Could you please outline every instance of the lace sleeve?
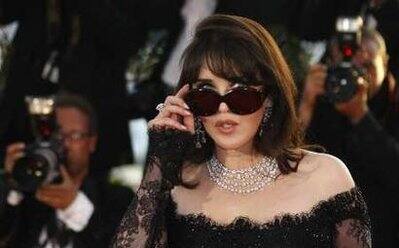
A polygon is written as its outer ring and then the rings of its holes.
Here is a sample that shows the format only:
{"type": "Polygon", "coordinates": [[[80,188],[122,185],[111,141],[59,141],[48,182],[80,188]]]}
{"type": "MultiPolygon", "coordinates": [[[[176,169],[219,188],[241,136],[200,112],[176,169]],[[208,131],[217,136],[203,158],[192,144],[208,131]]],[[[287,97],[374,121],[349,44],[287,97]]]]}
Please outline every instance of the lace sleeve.
{"type": "Polygon", "coordinates": [[[191,135],[176,131],[158,131],[152,130],[149,135],[150,137],[149,158],[146,167],[146,171],[137,194],[137,200],[133,201],[129,207],[123,218],[113,243],[112,247],[117,248],[133,248],[155,247],[159,248],[167,246],[167,234],[165,224],[165,218],[164,214],[170,191],[173,186],[171,177],[176,174],[176,170],[182,162],[183,156],[183,150],[186,145],[187,138],[191,135]]]}
{"type": "Polygon", "coordinates": [[[366,204],[359,189],[352,191],[351,197],[345,199],[347,202],[342,210],[335,210],[345,214],[341,215],[342,219],[338,223],[336,226],[337,232],[336,243],[336,247],[341,248],[368,248],[372,247],[371,236],[371,226],[369,216],[368,216],[366,204]]]}

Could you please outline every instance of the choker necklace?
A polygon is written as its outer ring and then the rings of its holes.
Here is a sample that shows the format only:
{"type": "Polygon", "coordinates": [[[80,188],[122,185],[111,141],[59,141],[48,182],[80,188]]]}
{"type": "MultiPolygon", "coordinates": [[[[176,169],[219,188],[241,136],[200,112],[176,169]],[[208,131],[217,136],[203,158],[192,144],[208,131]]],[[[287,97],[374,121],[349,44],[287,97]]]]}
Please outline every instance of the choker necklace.
{"type": "Polygon", "coordinates": [[[262,189],[267,185],[276,180],[276,179],[281,173],[278,166],[276,159],[270,157],[264,156],[260,161],[253,165],[247,168],[241,169],[230,169],[226,167],[213,155],[211,159],[207,163],[207,167],[210,175],[210,179],[219,187],[226,190],[230,191],[234,193],[245,194],[253,193],[262,189]]]}

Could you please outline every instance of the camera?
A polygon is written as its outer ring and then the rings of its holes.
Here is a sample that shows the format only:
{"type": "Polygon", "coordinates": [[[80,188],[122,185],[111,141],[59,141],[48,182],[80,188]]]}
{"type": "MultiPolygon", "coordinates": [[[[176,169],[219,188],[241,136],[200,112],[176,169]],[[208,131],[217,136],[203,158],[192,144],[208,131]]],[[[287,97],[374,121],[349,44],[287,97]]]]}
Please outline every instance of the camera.
{"type": "Polygon", "coordinates": [[[342,55],[342,61],[336,65],[330,66],[327,71],[326,83],[325,86],[326,96],[329,101],[334,103],[341,102],[345,102],[351,99],[357,92],[359,78],[365,76],[361,69],[352,64],[352,59],[356,52],[360,46],[361,38],[361,33],[363,22],[361,17],[354,17],[346,16],[344,17],[339,17],[336,22],[336,36],[339,53],[342,55]]]}
{"type": "Polygon", "coordinates": [[[16,161],[11,174],[12,184],[16,189],[26,192],[35,192],[40,185],[60,182],[61,178],[60,173],[59,166],[65,159],[65,154],[61,139],[59,138],[57,126],[54,113],[54,101],[53,97],[37,97],[29,96],[25,98],[31,123],[31,127],[34,138],[34,142],[27,145],[24,151],[24,156],[16,161]]]}

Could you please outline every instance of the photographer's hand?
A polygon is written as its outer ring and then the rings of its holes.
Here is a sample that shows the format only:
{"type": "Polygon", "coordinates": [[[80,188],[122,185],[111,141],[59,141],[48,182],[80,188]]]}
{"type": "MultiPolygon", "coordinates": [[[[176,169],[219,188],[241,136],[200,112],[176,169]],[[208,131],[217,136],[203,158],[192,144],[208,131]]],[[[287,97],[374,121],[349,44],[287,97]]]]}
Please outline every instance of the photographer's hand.
{"type": "Polygon", "coordinates": [[[316,64],[311,66],[307,74],[304,85],[304,89],[302,97],[299,106],[299,114],[300,120],[304,130],[308,127],[311,121],[316,101],[318,96],[324,94],[325,90],[324,91],[325,80],[327,76],[327,69],[325,65],[320,64],[316,64]]]}
{"type": "Polygon", "coordinates": [[[341,103],[337,103],[335,106],[336,110],[342,114],[348,117],[352,124],[357,124],[366,114],[369,110],[367,103],[368,97],[368,83],[362,78],[360,78],[358,82],[358,89],[356,93],[353,98],[346,102],[341,103]]]}
{"type": "Polygon", "coordinates": [[[5,173],[11,173],[14,167],[15,163],[15,161],[24,156],[25,154],[24,155],[25,144],[21,142],[17,143],[14,143],[7,146],[4,164],[4,167],[5,173]]]}
{"type": "Polygon", "coordinates": [[[72,179],[63,165],[62,167],[61,165],[60,170],[63,180],[61,184],[55,184],[45,185],[39,188],[36,193],[36,198],[43,203],[56,209],[64,209],[68,207],[75,199],[77,195],[78,191],[78,187],[72,179]]]}

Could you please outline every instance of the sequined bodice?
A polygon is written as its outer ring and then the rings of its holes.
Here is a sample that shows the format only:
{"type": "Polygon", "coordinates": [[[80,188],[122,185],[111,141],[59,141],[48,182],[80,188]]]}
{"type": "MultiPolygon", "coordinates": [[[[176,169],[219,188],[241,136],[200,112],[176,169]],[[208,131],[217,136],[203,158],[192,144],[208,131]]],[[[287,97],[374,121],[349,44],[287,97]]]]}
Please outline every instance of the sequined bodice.
{"type": "Polygon", "coordinates": [[[179,247],[190,247],[194,248],[205,247],[209,248],[216,247],[244,247],[248,248],[263,247],[282,247],[286,248],[307,247],[336,247],[336,239],[338,235],[338,231],[337,227],[345,219],[356,217],[365,222],[352,223],[351,229],[357,237],[362,242],[367,246],[369,236],[363,226],[368,225],[365,207],[362,203],[360,192],[355,188],[350,191],[345,192],[335,196],[314,206],[310,212],[296,215],[290,214],[275,217],[275,220],[265,223],[256,223],[245,217],[238,217],[230,225],[223,225],[216,222],[202,214],[197,214],[181,215],[176,212],[176,204],[171,199],[167,212],[168,247],[172,248],[179,247]]]}

